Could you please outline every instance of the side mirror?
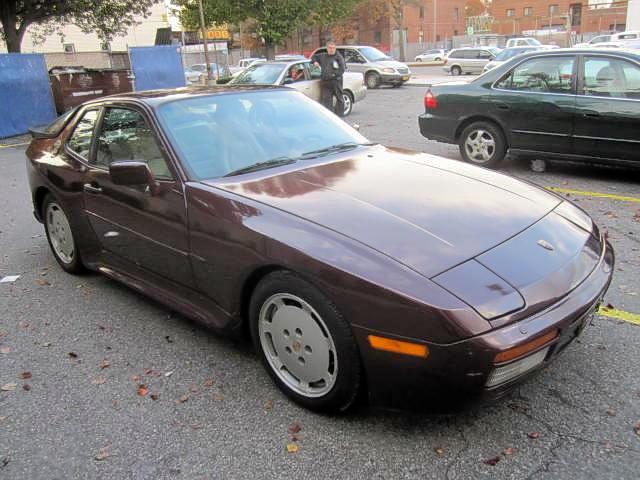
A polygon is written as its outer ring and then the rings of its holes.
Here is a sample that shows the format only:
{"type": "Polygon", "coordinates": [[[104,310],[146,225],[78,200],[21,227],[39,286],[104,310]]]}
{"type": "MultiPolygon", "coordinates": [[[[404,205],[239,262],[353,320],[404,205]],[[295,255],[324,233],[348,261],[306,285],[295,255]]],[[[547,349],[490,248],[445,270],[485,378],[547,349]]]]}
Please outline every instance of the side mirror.
{"type": "Polygon", "coordinates": [[[146,163],[138,161],[117,161],[110,164],[109,169],[110,177],[114,184],[119,185],[127,185],[132,186],[141,185],[145,185],[149,186],[151,193],[154,194],[158,191],[159,185],[156,181],[152,172],[146,163]]]}
{"type": "Polygon", "coordinates": [[[294,82],[292,78],[285,78],[282,83],[283,85],[287,85],[295,83],[294,82]]]}

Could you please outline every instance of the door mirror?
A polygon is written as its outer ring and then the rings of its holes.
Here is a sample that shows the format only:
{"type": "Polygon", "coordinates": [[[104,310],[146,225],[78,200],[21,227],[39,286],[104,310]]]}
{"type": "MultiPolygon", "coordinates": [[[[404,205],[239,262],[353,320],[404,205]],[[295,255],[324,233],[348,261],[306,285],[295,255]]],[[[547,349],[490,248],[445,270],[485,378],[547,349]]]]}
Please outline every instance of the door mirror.
{"type": "Polygon", "coordinates": [[[285,78],[282,83],[283,85],[287,85],[295,83],[293,82],[295,81],[291,78],[285,78]]]}
{"type": "Polygon", "coordinates": [[[145,162],[135,161],[117,161],[110,164],[109,169],[110,177],[114,184],[119,185],[126,185],[131,186],[148,185],[154,195],[157,191],[159,186],[154,177],[149,167],[145,162]]]}

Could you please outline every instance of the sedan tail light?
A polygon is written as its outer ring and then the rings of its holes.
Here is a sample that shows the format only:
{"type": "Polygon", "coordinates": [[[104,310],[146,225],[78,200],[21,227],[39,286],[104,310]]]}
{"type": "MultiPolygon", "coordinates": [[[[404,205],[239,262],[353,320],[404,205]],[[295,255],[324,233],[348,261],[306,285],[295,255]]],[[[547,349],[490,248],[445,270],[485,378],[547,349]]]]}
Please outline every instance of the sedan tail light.
{"type": "Polygon", "coordinates": [[[425,95],[424,100],[424,104],[425,108],[430,109],[435,109],[438,107],[438,103],[436,98],[434,94],[432,93],[431,89],[428,89],[425,95]]]}

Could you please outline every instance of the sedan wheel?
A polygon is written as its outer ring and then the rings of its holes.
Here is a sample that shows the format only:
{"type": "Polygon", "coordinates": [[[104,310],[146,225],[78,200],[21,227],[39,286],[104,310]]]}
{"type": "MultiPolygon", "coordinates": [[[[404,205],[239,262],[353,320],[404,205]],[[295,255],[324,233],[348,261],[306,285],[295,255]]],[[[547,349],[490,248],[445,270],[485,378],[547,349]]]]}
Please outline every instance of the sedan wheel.
{"type": "Polygon", "coordinates": [[[359,356],[350,328],[330,301],[314,287],[293,273],[280,271],[270,274],[259,283],[252,296],[250,308],[251,331],[254,342],[270,375],[285,394],[307,408],[324,411],[345,411],[355,400],[361,384],[361,370],[359,356]]]}
{"type": "Polygon", "coordinates": [[[488,122],[475,122],[466,128],[461,135],[459,144],[460,152],[464,159],[468,162],[487,167],[494,167],[503,159],[506,152],[506,145],[501,131],[494,125],[488,122]]]}
{"type": "Polygon", "coordinates": [[[47,238],[54,256],[63,269],[71,273],[77,273],[83,270],[82,264],[68,217],[60,205],[52,196],[48,195],[43,202],[44,221],[47,238]]]}
{"type": "Polygon", "coordinates": [[[343,116],[347,116],[352,112],[353,108],[353,102],[351,94],[347,92],[344,92],[343,95],[344,109],[343,116]]]}

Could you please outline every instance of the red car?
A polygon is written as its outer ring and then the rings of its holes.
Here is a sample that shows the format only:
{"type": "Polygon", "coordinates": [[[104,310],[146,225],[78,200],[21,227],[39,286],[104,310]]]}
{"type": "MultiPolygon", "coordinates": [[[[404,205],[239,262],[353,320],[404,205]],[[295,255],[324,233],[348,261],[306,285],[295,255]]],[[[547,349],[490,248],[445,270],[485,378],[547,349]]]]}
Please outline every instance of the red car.
{"type": "Polygon", "coordinates": [[[581,332],[612,281],[613,251],[586,213],[558,196],[499,173],[429,155],[372,144],[337,117],[297,92],[284,87],[226,87],[125,94],[89,102],[43,129],[33,131],[27,165],[36,218],[43,222],[54,256],[63,269],[74,274],[86,268],[99,271],[219,331],[252,339],[270,375],[288,396],[310,409],[345,411],[362,392],[383,405],[501,393],[552,360],[581,332]]]}

